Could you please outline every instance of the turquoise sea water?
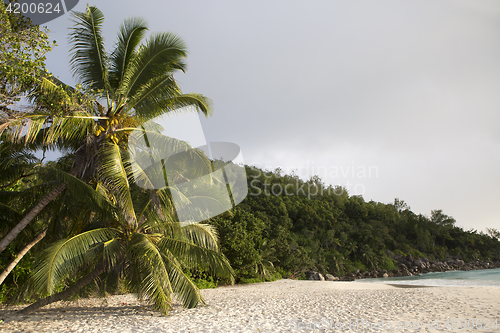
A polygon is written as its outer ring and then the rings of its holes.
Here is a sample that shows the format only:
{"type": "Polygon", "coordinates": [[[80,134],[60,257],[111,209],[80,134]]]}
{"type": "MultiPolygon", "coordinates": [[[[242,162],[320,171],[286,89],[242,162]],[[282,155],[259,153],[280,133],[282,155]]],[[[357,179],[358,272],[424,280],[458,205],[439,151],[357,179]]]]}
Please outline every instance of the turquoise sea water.
{"type": "Polygon", "coordinates": [[[365,279],[355,280],[361,282],[381,283],[390,284],[414,285],[425,286],[442,286],[446,287],[469,286],[500,287],[500,268],[490,269],[468,271],[454,271],[431,273],[423,274],[419,276],[386,278],[365,279]]]}

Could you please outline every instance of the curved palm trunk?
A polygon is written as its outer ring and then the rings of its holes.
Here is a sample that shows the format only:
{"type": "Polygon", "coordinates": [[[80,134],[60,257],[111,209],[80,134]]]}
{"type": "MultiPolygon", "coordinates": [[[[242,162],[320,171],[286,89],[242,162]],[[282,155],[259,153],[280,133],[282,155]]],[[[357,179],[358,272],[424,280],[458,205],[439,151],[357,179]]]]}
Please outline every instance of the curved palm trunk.
{"type": "Polygon", "coordinates": [[[63,291],[59,293],[49,296],[34,303],[20,311],[23,314],[29,314],[39,309],[44,306],[64,299],[72,295],[91,282],[104,272],[105,268],[104,264],[100,264],[93,272],[86,276],[70,287],[63,291]]]}
{"type": "Polygon", "coordinates": [[[38,203],[4,238],[0,242],[0,253],[4,250],[21,231],[30,223],[41,210],[53,200],[67,187],[67,183],[65,182],[55,188],[46,196],[41,200],[38,203]]]}
{"type": "Polygon", "coordinates": [[[29,250],[41,240],[45,237],[47,231],[47,227],[39,234],[29,243],[18,253],[16,257],[5,269],[0,275],[0,285],[2,284],[5,279],[8,275],[29,250]]]}

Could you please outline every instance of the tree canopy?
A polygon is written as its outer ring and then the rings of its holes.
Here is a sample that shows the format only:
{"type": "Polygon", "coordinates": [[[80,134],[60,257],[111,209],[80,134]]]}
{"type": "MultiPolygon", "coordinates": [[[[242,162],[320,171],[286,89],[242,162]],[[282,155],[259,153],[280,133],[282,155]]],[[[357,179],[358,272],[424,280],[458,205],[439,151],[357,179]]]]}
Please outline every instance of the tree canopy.
{"type": "MultiPolygon", "coordinates": [[[[27,96],[33,107],[30,111],[7,121],[1,134],[3,143],[7,147],[5,167],[14,160],[11,151],[21,152],[25,149],[62,149],[64,155],[58,162],[39,166],[33,174],[36,184],[23,184],[20,195],[34,192],[29,205],[16,212],[12,209],[13,220],[23,217],[0,242],[0,251],[6,248],[19,233],[27,233],[32,221],[38,222],[49,235],[40,245],[44,250],[39,252],[26,285],[26,295],[48,296],[26,308],[27,312],[77,292],[101,275],[110,275],[129,286],[128,290],[146,295],[164,314],[171,305],[173,292],[178,294],[185,306],[191,307],[203,301],[198,290],[189,277],[189,269],[202,270],[232,282],[232,270],[224,255],[219,251],[217,234],[213,228],[200,224],[181,227],[175,214],[169,186],[147,190],[136,185],[140,182],[151,182],[147,173],[132,167],[133,163],[128,145],[130,133],[136,131],[155,137],[161,136],[154,125],[144,125],[163,113],[180,112],[184,106],[208,116],[211,112],[209,99],[199,94],[183,94],[178,86],[173,74],[185,70],[186,45],[178,36],[170,33],[156,33],[144,40],[147,27],[144,20],[137,18],[126,19],[118,32],[118,41],[112,52],[106,52],[102,36],[103,13],[95,7],[87,7],[86,11],[73,13],[74,25],[70,33],[72,48],[71,68],[80,85],[72,88],[52,76],[32,77],[34,87],[27,96]],[[58,290],[67,280],[72,279],[71,287],[58,290]]],[[[173,138],[162,137],[172,148],[189,145],[173,138]]],[[[108,291],[116,283],[103,286],[102,291],[108,291]]],[[[196,150],[193,157],[202,158],[196,150]]]]}
{"type": "Polygon", "coordinates": [[[0,3],[0,133],[9,122],[21,116],[30,109],[20,104],[21,98],[26,96],[34,87],[37,81],[47,73],[45,65],[46,53],[50,51],[55,44],[49,40],[47,30],[36,25],[31,24],[30,20],[19,14],[5,10],[5,3],[0,3]]]}

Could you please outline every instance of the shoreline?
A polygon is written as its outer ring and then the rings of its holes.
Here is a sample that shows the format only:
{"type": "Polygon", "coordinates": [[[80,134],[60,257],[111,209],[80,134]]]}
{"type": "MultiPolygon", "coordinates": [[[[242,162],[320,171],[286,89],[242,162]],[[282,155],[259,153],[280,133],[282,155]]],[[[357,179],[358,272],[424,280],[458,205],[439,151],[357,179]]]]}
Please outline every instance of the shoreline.
{"type": "MultiPolygon", "coordinates": [[[[355,272],[344,275],[336,278],[342,281],[352,281],[362,279],[367,279],[387,277],[399,277],[418,276],[422,274],[433,273],[439,273],[453,271],[477,271],[495,269],[500,269],[500,258],[495,261],[484,260],[480,260],[465,262],[463,260],[456,258],[441,262],[442,261],[430,261],[424,257],[414,259],[410,256],[405,257],[399,256],[392,256],[397,262],[397,267],[390,271],[383,269],[377,269],[362,271],[359,269],[355,272]]],[[[310,271],[309,274],[314,274],[318,272],[310,271]]]]}
{"type": "MultiPolygon", "coordinates": [[[[500,323],[500,288],[476,287],[440,287],[424,288],[420,286],[407,288],[385,284],[296,280],[277,280],[279,281],[233,286],[228,286],[201,290],[208,306],[200,306],[194,309],[185,309],[176,303],[168,316],[163,316],[145,301],[140,301],[130,294],[91,299],[81,299],[71,302],[57,302],[31,315],[19,315],[13,311],[24,307],[20,306],[0,309],[0,319],[5,320],[0,325],[0,332],[139,332],[144,333],[163,332],[309,332],[340,331],[331,325],[350,322],[359,324],[355,331],[378,331],[366,324],[393,324],[392,332],[400,332],[395,325],[400,322],[425,323],[417,332],[431,332],[438,331],[428,324],[438,322],[440,332],[446,320],[463,319],[475,323],[479,320],[496,320],[500,323]],[[324,325],[322,330],[314,327],[315,323],[324,325]]],[[[478,332],[494,332],[498,329],[473,329],[478,332]]]]}
{"type": "Polygon", "coordinates": [[[417,288],[435,288],[439,286],[426,286],[422,285],[404,284],[393,284],[389,283],[386,285],[389,285],[396,288],[404,288],[408,289],[417,288]]]}
{"type": "Polygon", "coordinates": [[[477,287],[500,288],[500,284],[495,278],[485,279],[478,279],[478,275],[476,275],[472,278],[469,274],[487,274],[492,270],[496,270],[493,274],[496,276],[500,276],[500,268],[491,268],[493,269],[472,270],[468,271],[458,270],[452,270],[441,272],[435,272],[421,273],[411,276],[379,278],[356,279],[355,282],[360,281],[378,284],[387,284],[395,286],[407,287],[411,286],[420,287],[443,287],[447,288],[452,287],[477,287]]]}

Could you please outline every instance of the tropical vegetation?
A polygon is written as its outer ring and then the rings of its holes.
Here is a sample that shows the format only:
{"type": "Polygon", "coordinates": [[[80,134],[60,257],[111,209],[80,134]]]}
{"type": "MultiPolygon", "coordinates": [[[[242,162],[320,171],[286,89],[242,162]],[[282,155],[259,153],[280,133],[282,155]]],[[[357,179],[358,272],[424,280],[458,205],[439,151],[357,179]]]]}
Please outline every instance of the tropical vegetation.
{"type": "MultiPolygon", "coordinates": [[[[303,277],[309,269],[340,276],[350,272],[378,268],[390,270],[395,267],[394,254],[440,260],[451,255],[469,261],[481,259],[496,260],[500,258],[500,232],[492,227],[486,233],[459,228],[454,218],[437,209],[428,216],[414,213],[404,201],[396,199],[392,203],[368,202],[339,186],[325,185],[317,175],[308,180],[276,170],[272,171],[246,166],[248,196],[236,207],[201,223],[185,224],[178,220],[172,197],[175,188],[165,179],[164,186],[156,186],[155,177],[165,177],[165,166],[163,162],[147,170],[134,161],[137,156],[150,157],[149,137],[162,144],[160,150],[187,151],[170,166],[181,182],[186,167],[195,159],[200,167],[194,174],[215,166],[217,161],[210,161],[199,151],[182,142],[164,136],[154,120],[160,115],[191,110],[209,116],[211,112],[209,99],[199,94],[183,94],[173,76],[185,70],[186,47],[179,37],[169,33],[151,34],[146,40],[147,28],[145,21],[135,18],[125,20],[119,30],[117,42],[112,52],[106,52],[102,31],[104,16],[96,7],[89,7],[83,12],[73,14],[74,26],[71,31],[71,69],[78,83],[74,88],[65,84],[45,71],[44,58],[52,45],[45,32],[18,17],[0,12],[0,44],[2,48],[0,94],[0,269],[0,301],[37,301],[25,309],[27,313],[65,297],[133,292],[152,301],[161,312],[166,314],[176,295],[187,308],[204,302],[197,286],[213,286],[226,283],[271,280],[281,277],[303,277]],[[58,149],[62,156],[56,161],[46,161],[46,151],[58,149]],[[30,52],[37,45],[41,45],[39,53],[30,52]]],[[[185,194],[182,198],[185,204],[201,198],[185,194]]]]}
{"type": "MultiPolygon", "coordinates": [[[[47,297],[27,308],[27,312],[76,292],[104,273],[112,274],[131,291],[148,296],[159,310],[166,313],[172,301],[172,294],[176,293],[186,306],[195,306],[202,300],[198,290],[185,272],[195,268],[232,281],[232,270],[224,256],[218,249],[216,231],[208,225],[199,224],[181,227],[175,216],[169,187],[148,190],[137,187],[135,180],[146,181],[148,174],[134,169],[128,146],[130,133],[141,130],[145,137],[159,137],[159,132],[147,122],[163,114],[189,109],[207,115],[211,113],[209,99],[199,94],[183,94],[172,75],[185,69],[186,46],[179,37],[169,33],[154,33],[144,42],[147,26],[143,20],[135,18],[125,20],[119,31],[117,44],[113,52],[106,54],[101,29],[105,17],[96,7],[88,7],[85,12],[74,14],[74,26],[70,34],[72,46],[71,68],[79,84],[72,88],[50,75],[40,76],[26,95],[34,108],[18,117],[4,120],[1,134],[6,170],[23,159],[25,166],[34,170],[28,181],[20,176],[14,184],[11,177],[4,181],[8,188],[5,204],[11,224],[20,219],[0,241],[1,252],[28,226],[41,229],[39,240],[44,237],[47,229],[53,231],[30,273],[25,285],[26,292],[47,297]],[[59,162],[42,165],[29,153],[37,150],[58,149],[65,153],[59,162]],[[26,199],[29,193],[38,200],[27,206],[12,203],[14,197],[26,199]],[[72,278],[72,286],[54,294],[57,289],[66,284],[72,278]],[[14,185],[20,190],[14,193],[14,185]]],[[[188,144],[164,137],[171,149],[188,144]]],[[[193,158],[201,158],[202,154],[192,149],[193,158]]],[[[19,253],[27,253],[26,246],[19,253]]],[[[106,291],[113,285],[107,284],[106,291]]]]}
{"type": "Polygon", "coordinates": [[[237,282],[259,277],[252,268],[263,260],[270,260],[274,266],[274,270],[282,276],[303,276],[310,270],[341,276],[359,269],[363,271],[378,268],[390,271],[396,267],[395,255],[425,257],[431,260],[443,261],[448,256],[459,257],[466,261],[485,260],[500,261],[500,241],[498,230],[489,227],[485,232],[472,229],[466,230],[458,226],[456,220],[439,209],[434,210],[428,215],[414,213],[404,201],[396,199],[391,203],[365,201],[362,196],[350,195],[346,189],[339,186],[325,185],[317,175],[306,181],[294,174],[288,175],[277,169],[273,171],[246,166],[249,193],[246,199],[234,209],[210,220],[219,231],[222,250],[227,256],[236,272],[237,282]],[[259,252],[263,239],[272,252],[259,252]]]}

